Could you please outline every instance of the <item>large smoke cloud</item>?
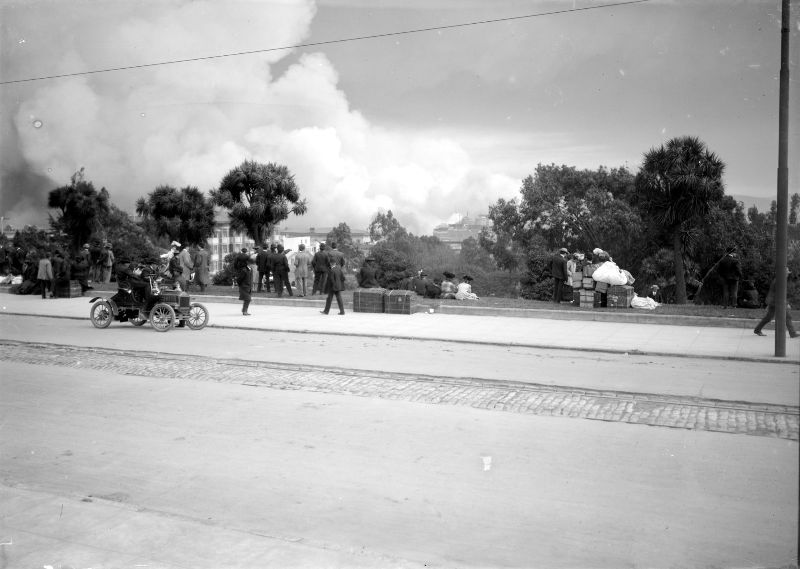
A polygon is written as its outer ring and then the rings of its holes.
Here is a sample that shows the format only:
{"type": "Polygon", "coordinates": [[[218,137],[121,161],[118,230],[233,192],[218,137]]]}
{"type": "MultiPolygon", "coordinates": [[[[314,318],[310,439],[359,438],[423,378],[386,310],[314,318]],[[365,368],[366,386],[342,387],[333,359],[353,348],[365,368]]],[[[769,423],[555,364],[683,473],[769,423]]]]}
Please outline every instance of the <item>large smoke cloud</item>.
{"type": "MultiPolygon", "coordinates": [[[[348,103],[347,95],[339,88],[337,71],[322,52],[273,52],[1,86],[3,139],[15,152],[3,151],[3,210],[6,217],[45,219],[46,191],[69,182],[70,175],[82,166],[96,187],[107,187],[113,202],[131,212],[135,201],[161,184],[198,186],[203,191],[216,187],[224,174],[245,159],[287,164],[310,205],[306,216],[287,220],[290,227],[329,226],[345,221],[355,228],[365,228],[375,211],[391,209],[410,230],[425,234],[455,211],[483,212],[497,197],[515,194],[520,181],[482,169],[462,146],[450,139],[388,128],[370,122],[348,103]]],[[[305,40],[316,9],[312,0],[277,2],[160,1],[156,2],[38,2],[14,4],[3,8],[3,76],[5,80],[245,51],[300,43],[305,40]]]]}

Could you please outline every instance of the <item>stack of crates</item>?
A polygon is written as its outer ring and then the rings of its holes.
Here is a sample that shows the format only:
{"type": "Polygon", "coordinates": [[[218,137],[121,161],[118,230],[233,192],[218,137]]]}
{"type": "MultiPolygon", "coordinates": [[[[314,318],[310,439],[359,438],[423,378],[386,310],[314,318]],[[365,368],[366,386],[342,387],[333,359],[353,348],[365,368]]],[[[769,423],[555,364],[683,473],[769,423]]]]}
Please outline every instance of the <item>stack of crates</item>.
{"type": "Polygon", "coordinates": [[[572,303],[577,306],[581,305],[580,304],[580,292],[582,288],[583,284],[583,271],[574,271],[572,277],[572,303]]]}
{"type": "Polygon", "coordinates": [[[607,303],[608,307],[619,308],[629,308],[634,296],[634,290],[633,286],[627,285],[613,285],[609,287],[607,298],[607,303]]]}
{"type": "Polygon", "coordinates": [[[383,313],[385,310],[385,303],[386,289],[380,288],[374,288],[370,289],[357,289],[353,291],[353,311],[365,313],[383,313]]]}
{"type": "Polygon", "coordinates": [[[594,293],[595,282],[592,277],[593,273],[597,266],[592,264],[583,266],[583,270],[580,274],[582,275],[580,290],[574,294],[577,301],[576,304],[583,308],[591,308],[595,306],[595,291],[594,293]]]}

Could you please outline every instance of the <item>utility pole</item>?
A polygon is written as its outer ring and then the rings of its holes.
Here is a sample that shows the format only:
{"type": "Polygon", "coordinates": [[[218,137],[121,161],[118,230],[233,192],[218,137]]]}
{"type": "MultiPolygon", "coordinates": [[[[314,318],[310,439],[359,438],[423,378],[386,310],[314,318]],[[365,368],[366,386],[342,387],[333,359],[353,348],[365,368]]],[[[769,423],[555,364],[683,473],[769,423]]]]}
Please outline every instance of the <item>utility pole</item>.
{"type": "Polygon", "coordinates": [[[790,0],[782,0],[781,35],[781,51],[779,101],[779,148],[777,182],[776,256],[775,263],[775,323],[776,327],[775,340],[775,357],[786,357],[787,257],[788,219],[788,135],[789,101],[789,60],[790,28],[790,0]]]}

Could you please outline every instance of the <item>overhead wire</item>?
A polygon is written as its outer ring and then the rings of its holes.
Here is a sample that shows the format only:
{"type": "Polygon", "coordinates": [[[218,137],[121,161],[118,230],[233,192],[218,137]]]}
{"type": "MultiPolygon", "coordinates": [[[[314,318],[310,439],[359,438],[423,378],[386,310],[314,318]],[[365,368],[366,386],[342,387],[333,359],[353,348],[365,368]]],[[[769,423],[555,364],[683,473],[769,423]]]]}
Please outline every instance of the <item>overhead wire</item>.
{"type": "Polygon", "coordinates": [[[144,68],[250,55],[269,52],[314,47],[404,35],[452,29],[549,16],[645,3],[652,0],[627,0],[622,2],[550,11],[540,13],[483,20],[454,24],[375,34],[285,46],[252,50],[221,54],[132,65],[68,73],[11,80],[0,81],[1,85],[47,80],[144,68]]]}

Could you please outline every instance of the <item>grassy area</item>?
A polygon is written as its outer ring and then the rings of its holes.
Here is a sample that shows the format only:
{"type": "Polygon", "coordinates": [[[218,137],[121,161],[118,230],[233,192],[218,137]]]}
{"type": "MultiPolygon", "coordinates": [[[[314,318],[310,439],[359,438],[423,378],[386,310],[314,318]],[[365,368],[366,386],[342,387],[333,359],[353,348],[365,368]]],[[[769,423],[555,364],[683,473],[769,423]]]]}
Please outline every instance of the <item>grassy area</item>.
{"type": "MultiPolygon", "coordinates": [[[[467,301],[428,299],[417,297],[414,302],[435,308],[442,305],[466,305],[480,307],[519,309],[527,309],[580,311],[584,309],[566,303],[556,306],[550,302],[544,301],[529,300],[520,298],[486,297],[476,301],[467,301]]],[[[747,309],[743,308],[729,309],[723,309],[719,306],[687,304],[683,305],[665,304],[652,311],[633,309],[627,310],[645,313],[671,315],[729,318],[742,318],[758,320],[764,315],[765,309],[747,309]]],[[[204,293],[208,295],[238,296],[238,290],[228,286],[210,285],[204,293]]],[[[352,291],[343,291],[343,298],[345,302],[352,301],[352,291]]],[[[800,310],[791,310],[792,319],[796,321],[800,318],[800,310]]],[[[596,308],[592,310],[617,312],[621,309],[609,308],[596,308]]],[[[196,288],[192,287],[190,293],[197,294],[196,288]]],[[[313,298],[321,299],[325,297],[317,296],[313,298]]]]}

